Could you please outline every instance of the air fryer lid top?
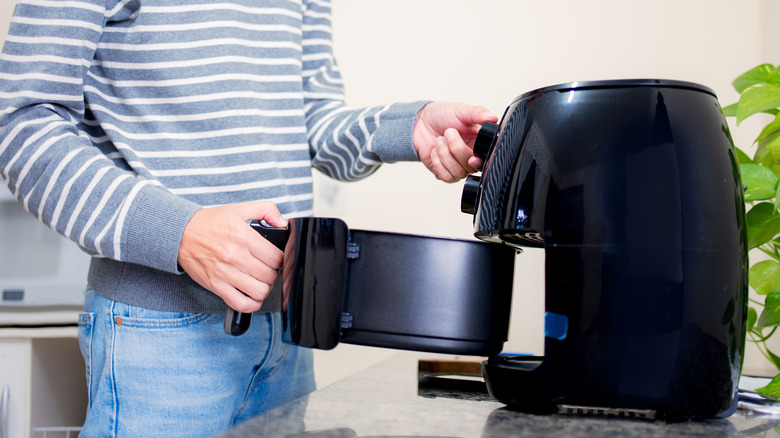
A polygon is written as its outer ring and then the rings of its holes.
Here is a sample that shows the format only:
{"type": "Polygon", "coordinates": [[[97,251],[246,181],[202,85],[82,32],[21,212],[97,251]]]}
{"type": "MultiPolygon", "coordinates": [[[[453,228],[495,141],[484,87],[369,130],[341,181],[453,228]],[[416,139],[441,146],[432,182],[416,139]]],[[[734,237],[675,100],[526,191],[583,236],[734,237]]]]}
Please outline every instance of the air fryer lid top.
{"type": "Polygon", "coordinates": [[[653,79],[576,82],[541,88],[521,95],[506,110],[497,136],[492,136],[478,149],[484,152],[485,165],[481,176],[468,179],[461,205],[462,211],[474,214],[475,234],[480,239],[524,246],[543,246],[549,244],[626,245],[717,246],[708,236],[732,233],[737,215],[726,215],[721,222],[712,220],[724,208],[723,199],[729,199],[732,210],[741,204],[733,195],[739,189],[729,134],[723,128],[725,121],[714,91],[704,86],[689,82],[653,79]],[[707,227],[701,227],[695,218],[708,217],[707,227]]]}
{"type": "Polygon", "coordinates": [[[537,95],[554,91],[563,92],[578,90],[635,87],[648,87],[681,88],[704,92],[717,97],[714,91],[708,87],[696,83],[684,81],[660,79],[621,79],[617,80],[574,81],[540,88],[524,93],[516,98],[512,103],[537,95]]]}

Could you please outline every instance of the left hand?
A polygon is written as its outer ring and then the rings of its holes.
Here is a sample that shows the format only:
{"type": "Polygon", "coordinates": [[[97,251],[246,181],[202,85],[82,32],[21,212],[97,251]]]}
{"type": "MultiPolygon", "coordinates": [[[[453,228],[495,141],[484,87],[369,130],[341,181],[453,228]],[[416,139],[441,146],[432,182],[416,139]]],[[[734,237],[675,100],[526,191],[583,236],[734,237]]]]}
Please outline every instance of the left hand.
{"type": "Polygon", "coordinates": [[[482,167],[482,160],[473,155],[474,141],[481,126],[485,122],[498,122],[498,117],[483,107],[459,103],[432,102],[420,109],[413,130],[413,144],[423,164],[440,180],[451,183],[464,178],[482,167]]]}
{"type": "Polygon", "coordinates": [[[264,220],[272,226],[282,228],[287,226],[287,221],[272,202],[246,202],[200,209],[194,214],[185,228],[181,240],[178,258],[179,265],[196,282],[221,298],[230,307],[238,312],[249,313],[259,310],[278,276],[278,271],[282,266],[284,254],[270,242],[262,237],[247,224],[251,220],[264,220]]]}

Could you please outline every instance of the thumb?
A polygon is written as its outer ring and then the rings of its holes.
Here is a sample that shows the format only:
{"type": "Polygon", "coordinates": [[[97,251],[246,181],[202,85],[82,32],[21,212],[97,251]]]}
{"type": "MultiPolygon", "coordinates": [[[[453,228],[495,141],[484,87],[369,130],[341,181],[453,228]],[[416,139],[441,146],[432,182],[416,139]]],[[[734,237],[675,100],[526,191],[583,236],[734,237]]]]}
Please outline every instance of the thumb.
{"type": "Polygon", "coordinates": [[[276,205],[271,202],[247,202],[243,203],[237,204],[238,211],[237,212],[244,221],[263,220],[273,227],[282,228],[287,228],[287,221],[279,211],[276,205]]]}
{"type": "Polygon", "coordinates": [[[284,218],[282,214],[276,211],[277,214],[270,217],[267,214],[263,219],[270,225],[277,228],[286,228],[288,225],[286,218],[284,218]]]}
{"type": "Polygon", "coordinates": [[[468,120],[471,124],[480,125],[486,122],[492,122],[494,123],[498,121],[498,116],[493,113],[486,108],[481,106],[471,106],[468,116],[471,120],[468,120]]]}

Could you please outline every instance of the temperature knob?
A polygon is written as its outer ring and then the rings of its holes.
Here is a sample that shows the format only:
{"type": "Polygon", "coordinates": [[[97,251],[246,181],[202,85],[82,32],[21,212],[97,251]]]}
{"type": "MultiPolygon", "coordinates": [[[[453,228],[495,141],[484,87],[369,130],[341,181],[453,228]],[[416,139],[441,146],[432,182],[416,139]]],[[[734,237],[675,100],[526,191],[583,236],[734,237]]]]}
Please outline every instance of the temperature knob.
{"type": "Polygon", "coordinates": [[[461,212],[469,214],[475,214],[480,192],[481,182],[481,177],[472,175],[470,175],[465,180],[461,200],[461,212]]]}

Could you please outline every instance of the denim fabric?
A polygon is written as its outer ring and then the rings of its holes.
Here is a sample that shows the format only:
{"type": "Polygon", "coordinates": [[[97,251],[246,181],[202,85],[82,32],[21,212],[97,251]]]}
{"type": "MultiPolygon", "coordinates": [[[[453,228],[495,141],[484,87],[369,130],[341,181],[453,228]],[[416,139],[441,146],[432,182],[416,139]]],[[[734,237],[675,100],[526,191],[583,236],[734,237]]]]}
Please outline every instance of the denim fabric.
{"type": "Polygon", "coordinates": [[[255,314],[250,328],[244,335],[236,337],[225,334],[223,330],[224,314],[207,314],[155,311],[115,302],[88,290],[85,307],[79,326],[79,344],[86,363],[89,398],[89,410],[81,437],[189,437],[209,436],[315,390],[311,350],[286,344],[281,341],[281,314],[277,312],[255,314]]]}

